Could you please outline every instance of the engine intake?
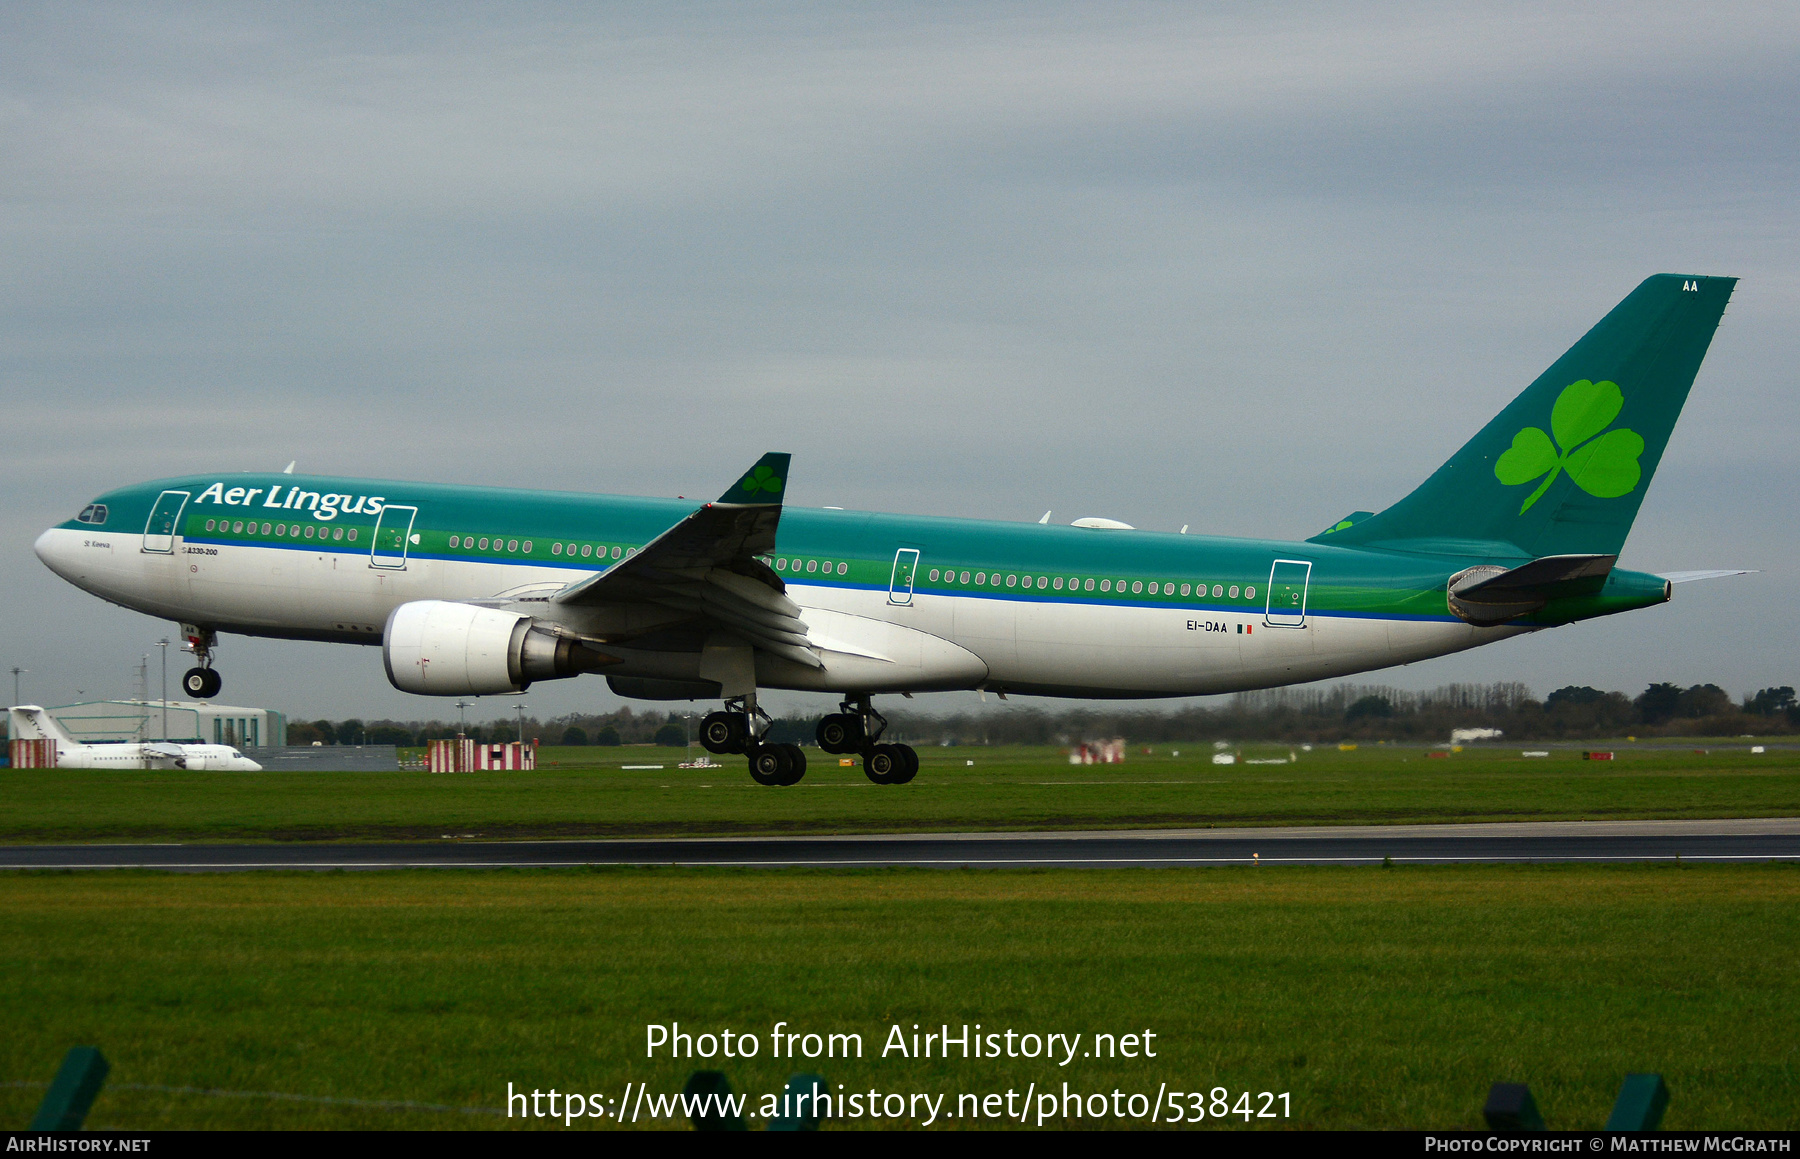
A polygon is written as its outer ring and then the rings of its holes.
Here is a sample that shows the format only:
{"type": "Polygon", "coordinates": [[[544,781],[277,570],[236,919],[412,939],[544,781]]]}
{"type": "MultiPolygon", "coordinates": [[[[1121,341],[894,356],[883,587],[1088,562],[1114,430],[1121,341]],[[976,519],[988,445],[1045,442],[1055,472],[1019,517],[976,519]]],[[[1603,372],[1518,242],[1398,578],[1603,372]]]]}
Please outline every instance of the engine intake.
{"type": "Polygon", "coordinates": [[[533,681],[565,678],[601,669],[619,660],[559,634],[520,613],[462,603],[430,600],[405,603],[392,612],[384,629],[383,656],[390,682],[401,691],[427,695],[505,694],[525,691],[533,681]]]}

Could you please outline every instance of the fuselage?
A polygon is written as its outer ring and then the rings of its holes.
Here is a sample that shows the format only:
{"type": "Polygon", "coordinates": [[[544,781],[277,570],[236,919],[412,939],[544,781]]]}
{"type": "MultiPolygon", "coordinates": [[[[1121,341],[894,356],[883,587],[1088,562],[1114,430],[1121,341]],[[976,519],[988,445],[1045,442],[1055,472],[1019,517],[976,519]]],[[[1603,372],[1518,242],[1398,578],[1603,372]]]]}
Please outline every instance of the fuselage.
{"type": "MultiPolygon", "coordinates": [[[[1476,564],[1517,565],[1519,558],[1340,548],[1322,544],[787,507],[781,514],[776,550],[764,556],[796,603],[842,633],[868,623],[895,625],[952,644],[959,663],[915,665],[872,690],[865,675],[757,670],[763,686],[843,691],[976,688],[1060,696],[1147,697],[1207,694],[1301,682],[1421,660],[1546,627],[1663,601],[1669,589],[1659,577],[1615,569],[1600,592],[1566,599],[1502,626],[1479,627],[1453,616],[1445,598],[1448,578],[1476,564]]],[[[58,575],[96,595],[142,613],[229,633],[380,645],[390,612],[408,601],[543,597],[626,559],[695,509],[692,501],[272,474],[174,478],[112,491],[38,539],[36,553],[58,575]]],[[[672,627],[618,647],[613,676],[692,679],[700,657],[672,627]]]]}
{"type": "Polygon", "coordinates": [[[262,766],[230,746],[210,744],[137,743],[81,744],[58,741],[57,767],[75,769],[184,769],[190,771],[260,771],[262,766]]]}

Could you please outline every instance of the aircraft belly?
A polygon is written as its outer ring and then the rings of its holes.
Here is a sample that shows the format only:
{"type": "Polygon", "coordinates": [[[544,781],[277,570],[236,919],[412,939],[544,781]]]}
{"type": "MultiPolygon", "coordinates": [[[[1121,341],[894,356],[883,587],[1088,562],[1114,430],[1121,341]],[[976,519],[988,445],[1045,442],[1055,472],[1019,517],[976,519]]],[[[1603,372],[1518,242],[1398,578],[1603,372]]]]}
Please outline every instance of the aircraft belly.
{"type": "Polygon", "coordinates": [[[939,636],[890,619],[855,615],[814,606],[803,608],[802,618],[808,627],[808,635],[823,662],[823,669],[811,669],[766,653],[757,656],[757,682],[774,687],[828,691],[936,691],[974,688],[988,676],[988,666],[979,656],[939,636]]]}
{"type": "Polygon", "coordinates": [[[1232,683],[1240,661],[1242,616],[1158,608],[1120,608],[1094,604],[1021,602],[1016,605],[1016,660],[997,671],[994,683],[1089,688],[1099,691],[1195,693],[1232,683]]]}
{"type": "Polygon", "coordinates": [[[1495,629],[1478,629],[1461,621],[1413,620],[1384,620],[1387,627],[1389,663],[1403,664],[1462,650],[1498,637],[1489,634],[1495,629]]]}

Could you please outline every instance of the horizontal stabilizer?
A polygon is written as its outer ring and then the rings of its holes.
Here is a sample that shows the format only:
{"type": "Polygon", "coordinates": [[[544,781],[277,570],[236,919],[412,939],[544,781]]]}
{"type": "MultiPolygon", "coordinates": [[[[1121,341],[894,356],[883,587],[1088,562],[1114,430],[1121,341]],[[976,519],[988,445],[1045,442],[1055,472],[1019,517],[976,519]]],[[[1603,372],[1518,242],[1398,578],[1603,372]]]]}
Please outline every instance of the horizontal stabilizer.
{"type": "Polygon", "coordinates": [[[1677,584],[1702,580],[1755,574],[1755,569],[1728,569],[1726,570],[1708,570],[1676,571],[1664,573],[1656,573],[1659,577],[1673,584],[1677,584]]]}
{"type": "Polygon", "coordinates": [[[1488,565],[1471,568],[1451,578],[1446,588],[1450,610],[1463,620],[1479,625],[1496,625],[1543,608],[1551,599],[1596,593],[1603,586],[1617,559],[1616,554],[1546,556],[1508,570],[1488,565]]]}
{"type": "Polygon", "coordinates": [[[1617,555],[1564,555],[1543,557],[1458,590],[1456,595],[1465,601],[1484,602],[1484,601],[1510,600],[1524,594],[1544,595],[1584,594],[1585,591],[1598,590],[1600,582],[1583,585],[1583,594],[1563,590],[1581,580],[1602,581],[1616,563],[1617,555]]]}

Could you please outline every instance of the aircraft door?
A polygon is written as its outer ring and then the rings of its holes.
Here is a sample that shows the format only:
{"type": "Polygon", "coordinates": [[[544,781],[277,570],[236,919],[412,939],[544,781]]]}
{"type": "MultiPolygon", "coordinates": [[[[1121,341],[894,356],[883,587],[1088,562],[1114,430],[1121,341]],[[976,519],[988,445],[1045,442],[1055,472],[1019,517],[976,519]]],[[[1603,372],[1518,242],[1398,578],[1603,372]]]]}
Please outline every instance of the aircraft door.
{"type": "Polygon", "coordinates": [[[894,605],[909,606],[912,602],[915,576],[921,552],[917,549],[902,548],[897,550],[890,582],[889,603],[894,605]]]}
{"type": "Polygon", "coordinates": [[[1311,563],[1307,561],[1277,560],[1273,563],[1267,588],[1265,623],[1270,626],[1291,627],[1303,627],[1305,623],[1306,602],[1311,563]]]}
{"type": "Polygon", "coordinates": [[[412,530],[417,514],[417,507],[389,504],[384,507],[378,517],[371,549],[371,568],[402,570],[406,567],[409,547],[414,540],[412,530]]]}
{"type": "Polygon", "coordinates": [[[190,497],[190,491],[164,491],[158,498],[147,520],[141,550],[147,553],[172,554],[174,539],[181,515],[190,497]]]}

